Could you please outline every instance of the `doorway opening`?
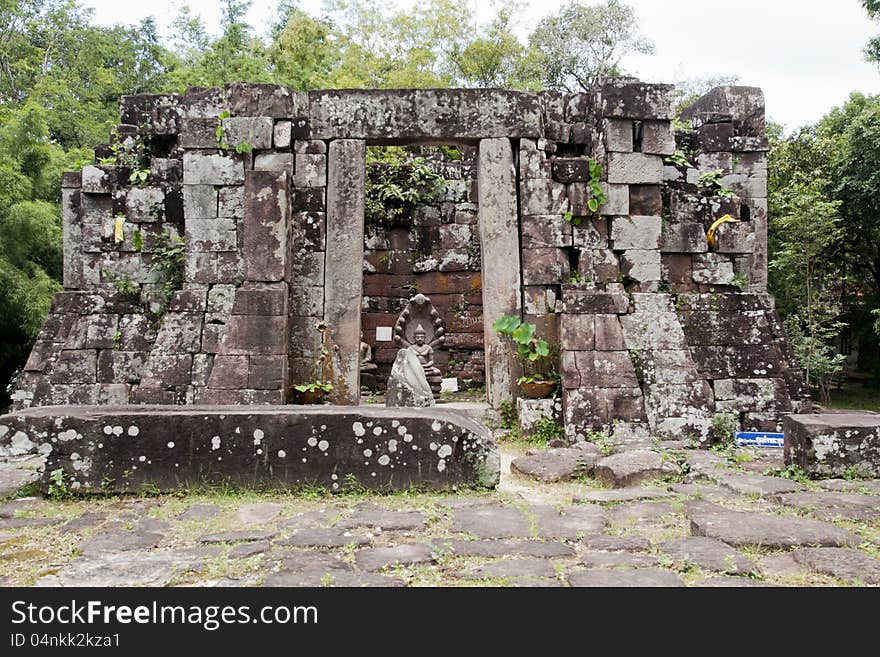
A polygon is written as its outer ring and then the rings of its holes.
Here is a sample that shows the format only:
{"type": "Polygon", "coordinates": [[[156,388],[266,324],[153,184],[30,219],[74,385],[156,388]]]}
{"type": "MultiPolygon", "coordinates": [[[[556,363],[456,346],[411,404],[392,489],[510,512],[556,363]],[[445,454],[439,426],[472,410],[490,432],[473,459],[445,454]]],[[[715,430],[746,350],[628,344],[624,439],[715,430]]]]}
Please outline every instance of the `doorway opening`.
{"type": "Polygon", "coordinates": [[[433,350],[433,365],[441,374],[431,381],[437,403],[460,401],[486,401],[486,387],[480,241],[478,222],[477,147],[470,144],[418,145],[366,147],[363,288],[361,312],[361,403],[382,403],[394,361],[401,346],[394,339],[396,325],[409,300],[419,294],[427,296],[441,319],[445,339],[433,350]]]}

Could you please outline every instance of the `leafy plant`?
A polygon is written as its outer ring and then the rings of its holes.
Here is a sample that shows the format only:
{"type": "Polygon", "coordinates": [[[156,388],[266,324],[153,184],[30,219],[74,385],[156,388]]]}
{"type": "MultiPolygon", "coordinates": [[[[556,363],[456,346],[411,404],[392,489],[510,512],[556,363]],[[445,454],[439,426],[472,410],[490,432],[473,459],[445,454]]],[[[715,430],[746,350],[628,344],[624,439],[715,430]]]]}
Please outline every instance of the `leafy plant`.
{"type": "Polygon", "coordinates": [[[139,229],[134,229],[132,237],[132,245],[135,250],[139,252],[143,250],[144,242],[142,231],[139,229]]]}
{"type": "Polygon", "coordinates": [[[547,445],[552,440],[559,440],[564,438],[564,428],[560,423],[549,417],[542,417],[534,424],[531,436],[531,441],[543,445],[547,445]]]}
{"type": "Polygon", "coordinates": [[[372,149],[368,154],[368,161],[365,194],[365,215],[368,225],[403,226],[410,226],[413,211],[419,207],[429,205],[440,200],[445,190],[446,179],[431,168],[422,157],[416,157],[400,149],[386,149],[376,156],[372,149]]]}
{"type": "Polygon", "coordinates": [[[736,196],[734,192],[724,187],[722,180],[724,174],[722,169],[712,170],[699,175],[697,186],[706,194],[712,197],[724,199],[732,198],[736,196]]]}
{"type": "Polygon", "coordinates": [[[713,415],[710,426],[712,434],[716,441],[723,443],[733,443],[734,439],[734,434],[738,425],[738,419],[736,414],[729,412],[718,412],[713,415]]]}
{"type": "Polygon", "coordinates": [[[136,168],[130,173],[129,180],[130,184],[138,185],[146,183],[148,181],[150,174],[150,169],[146,168],[136,168]]]}
{"type": "Polygon", "coordinates": [[[674,153],[666,157],[664,160],[667,164],[685,168],[694,168],[694,166],[688,159],[688,154],[683,149],[677,148],[674,153]]]}
{"type": "Polygon", "coordinates": [[[236,145],[235,152],[241,154],[249,154],[253,152],[253,147],[249,142],[243,141],[236,145]]]}
{"type": "Polygon", "coordinates": [[[580,216],[575,216],[572,211],[567,211],[563,216],[566,221],[574,226],[580,226],[584,218],[580,216]]]}
{"type": "Polygon", "coordinates": [[[590,179],[588,183],[590,191],[590,197],[588,201],[588,206],[591,212],[596,213],[601,205],[605,203],[607,199],[600,181],[602,170],[601,164],[594,160],[589,158],[588,165],[590,179]]]}
{"type": "Polygon", "coordinates": [[[158,283],[163,302],[160,316],[168,308],[175,292],[182,289],[184,281],[185,250],[185,241],[169,232],[165,232],[159,236],[153,250],[154,261],[150,268],[159,274],[158,283]]]}
{"type": "Polygon", "coordinates": [[[518,427],[518,415],[516,406],[509,400],[502,400],[500,407],[500,414],[502,423],[500,428],[511,430],[518,427]]]}
{"type": "Polygon", "coordinates": [[[327,393],[333,390],[333,385],[328,382],[317,381],[308,383],[293,385],[294,389],[300,392],[315,392],[319,391],[327,393]]]}
{"type": "Polygon", "coordinates": [[[224,110],[218,117],[218,123],[215,129],[215,135],[217,143],[219,149],[228,151],[229,147],[225,140],[225,130],[222,122],[225,119],[230,118],[231,114],[228,110],[224,110]]]}
{"type": "Polygon", "coordinates": [[[48,494],[53,500],[62,500],[70,498],[72,494],[68,485],[65,473],[63,469],[59,468],[51,471],[49,479],[48,494]]]}
{"type": "Polygon", "coordinates": [[[333,390],[332,377],[332,366],[330,360],[330,351],[328,343],[329,337],[327,333],[327,326],[323,321],[319,321],[314,326],[316,333],[314,349],[315,357],[313,365],[312,381],[294,385],[293,389],[300,393],[307,393],[320,392],[327,393],[333,390]]]}
{"type": "Polygon", "coordinates": [[[524,322],[515,316],[502,316],[493,323],[493,329],[501,334],[510,338],[517,347],[517,355],[522,362],[525,370],[524,375],[518,382],[527,382],[554,380],[558,379],[551,355],[551,345],[543,339],[535,336],[536,328],[534,324],[524,322]]]}
{"type": "Polygon", "coordinates": [[[743,292],[747,287],[749,283],[748,277],[742,273],[738,273],[733,276],[730,282],[730,286],[737,288],[738,292],[743,292]]]}
{"type": "Polygon", "coordinates": [[[121,277],[117,276],[111,271],[105,268],[103,272],[104,276],[112,283],[120,300],[127,303],[136,304],[140,302],[141,289],[139,285],[131,280],[127,274],[121,277]]]}

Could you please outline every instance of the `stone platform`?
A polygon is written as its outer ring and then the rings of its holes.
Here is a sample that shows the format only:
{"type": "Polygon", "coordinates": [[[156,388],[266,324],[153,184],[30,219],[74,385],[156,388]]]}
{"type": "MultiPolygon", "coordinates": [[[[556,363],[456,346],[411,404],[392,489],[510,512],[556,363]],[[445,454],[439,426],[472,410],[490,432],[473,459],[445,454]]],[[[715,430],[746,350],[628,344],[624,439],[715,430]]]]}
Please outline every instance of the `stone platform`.
{"type": "Polygon", "coordinates": [[[435,409],[286,405],[250,407],[234,406],[63,406],[35,408],[0,417],[0,457],[39,452],[47,456],[41,487],[47,493],[54,473],[61,469],[65,486],[78,492],[134,492],[147,489],[163,491],[211,485],[280,489],[319,485],[333,491],[353,486],[381,490],[416,488],[440,490],[463,486],[494,487],[499,480],[500,462],[497,449],[487,429],[463,414],[435,409]]]}
{"type": "Polygon", "coordinates": [[[807,473],[835,476],[854,474],[865,477],[880,477],[880,414],[867,411],[793,415],[784,418],[784,448],[786,465],[796,465],[807,473]]]}

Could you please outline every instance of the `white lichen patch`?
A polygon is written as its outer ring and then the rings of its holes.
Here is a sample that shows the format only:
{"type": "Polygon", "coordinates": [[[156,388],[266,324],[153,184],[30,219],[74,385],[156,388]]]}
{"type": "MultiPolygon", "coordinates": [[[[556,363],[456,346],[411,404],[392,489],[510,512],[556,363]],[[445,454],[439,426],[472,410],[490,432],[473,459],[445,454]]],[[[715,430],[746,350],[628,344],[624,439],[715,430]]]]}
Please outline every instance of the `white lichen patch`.
{"type": "Polygon", "coordinates": [[[360,422],[354,422],[352,426],[355,435],[359,437],[365,435],[366,431],[363,424],[360,422]]]}
{"type": "Polygon", "coordinates": [[[368,448],[368,449],[363,450],[363,455],[368,458],[372,456],[372,450],[368,448]]]}
{"type": "Polygon", "coordinates": [[[169,449],[174,448],[175,444],[173,441],[169,441],[167,444],[167,446],[169,449]]]}
{"type": "Polygon", "coordinates": [[[408,443],[413,441],[414,438],[412,434],[407,433],[407,434],[404,435],[403,440],[408,443]]]}
{"type": "Polygon", "coordinates": [[[443,444],[438,450],[438,456],[442,458],[446,458],[452,454],[452,447],[447,444],[443,444]]]}
{"type": "Polygon", "coordinates": [[[322,440],[318,442],[318,447],[322,452],[326,452],[329,447],[329,442],[326,440],[322,440]]]}
{"type": "Polygon", "coordinates": [[[375,426],[373,430],[373,434],[376,436],[381,436],[383,432],[382,428],[378,426],[375,426]]]}
{"type": "Polygon", "coordinates": [[[397,428],[400,424],[399,420],[396,420],[396,419],[392,421],[392,428],[397,428]]]}
{"type": "Polygon", "coordinates": [[[390,457],[387,455],[383,455],[378,458],[378,463],[383,466],[387,466],[390,462],[390,457]]]}
{"type": "Polygon", "coordinates": [[[443,458],[438,462],[437,466],[437,470],[440,472],[444,472],[446,468],[446,462],[443,458]]]}
{"type": "Polygon", "coordinates": [[[253,431],[254,445],[259,445],[265,435],[261,429],[256,429],[253,431]]]}
{"type": "Polygon", "coordinates": [[[398,441],[394,439],[390,439],[388,442],[388,450],[393,453],[397,451],[398,445],[398,441]]]}
{"type": "Polygon", "coordinates": [[[307,444],[312,447],[313,447],[317,446],[318,442],[317,438],[313,436],[307,440],[307,444]]]}
{"type": "Polygon", "coordinates": [[[57,434],[57,439],[62,442],[66,442],[73,439],[77,438],[77,432],[73,429],[68,429],[70,430],[63,431],[57,434]]]}
{"type": "Polygon", "coordinates": [[[121,436],[124,432],[124,428],[119,425],[117,425],[113,427],[112,431],[113,435],[117,436],[121,436]]]}
{"type": "Polygon", "coordinates": [[[212,446],[212,450],[217,450],[220,448],[221,444],[221,440],[219,436],[216,435],[212,437],[211,442],[212,446]]]}
{"type": "Polygon", "coordinates": [[[438,448],[437,444],[435,442],[431,442],[429,445],[429,449],[432,451],[436,451],[438,448]]]}
{"type": "Polygon", "coordinates": [[[279,450],[278,453],[277,452],[279,458],[285,458],[286,456],[286,452],[283,450],[279,450]]]}
{"type": "Polygon", "coordinates": [[[132,425],[128,428],[127,433],[127,435],[131,437],[135,437],[139,435],[140,431],[139,427],[135,426],[136,425],[132,425]]]}
{"type": "Polygon", "coordinates": [[[432,424],[431,427],[433,431],[437,432],[441,430],[442,429],[442,425],[439,421],[435,420],[432,424]]]}
{"type": "Polygon", "coordinates": [[[139,462],[145,462],[146,460],[146,456],[144,455],[142,455],[138,457],[139,462]]]}
{"type": "Polygon", "coordinates": [[[103,433],[108,436],[113,434],[113,427],[109,425],[105,425],[103,428],[103,433]]]}

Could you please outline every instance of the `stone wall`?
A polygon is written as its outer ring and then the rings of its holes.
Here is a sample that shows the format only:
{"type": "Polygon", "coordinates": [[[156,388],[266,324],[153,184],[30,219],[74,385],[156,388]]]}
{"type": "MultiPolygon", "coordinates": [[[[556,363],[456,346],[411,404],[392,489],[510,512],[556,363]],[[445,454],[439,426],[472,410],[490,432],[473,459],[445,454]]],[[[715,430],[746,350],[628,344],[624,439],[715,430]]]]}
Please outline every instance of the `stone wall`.
{"type": "MultiPolygon", "coordinates": [[[[469,348],[473,375],[482,349],[489,400],[495,406],[516,394],[517,362],[490,324],[502,314],[518,314],[537,325],[541,336],[561,343],[564,416],[572,441],[619,422],[641,424],[662,435],[691,434],[705,439],[714,413],[732,410],[746,428],[776,428],[782,413],[807,407],[808,397],[766,290],[766,149],[762,93],[750,87],[718,87],[699,100],[681,118],[686,129],[673,130],[672,87],[620,79],[579,94],[527,93],[493,90],[397,90],[296,92],[272,85],[232,84],[222,89],[190,89],[182,95],[125,97],[112,146],[95,149],[100,163],[64,177],[65,292],[60,293],[15,391],[15,408],[66,403],[286,403],[293,383],[311,381],[322,338],[335,404],[358,403],[358,343],[399,311],[395,305],[417,288],[442,309],[450,332],[447,355],[469,348]],[[365,146],[415,143],[460,145],[477,160],[462,164],[455,192],[437,208],[424,208],[411,234],[364,230],[365,146]],[[170,288],[161,234],[178,234],[185,239],[181,283],[170,288]],[[714,246],[706,239],[710,226],[725,214],[738,221],[720,224],[714,246]]],[[[391,358],[380,345],[377,360],[391,358]]]]}

